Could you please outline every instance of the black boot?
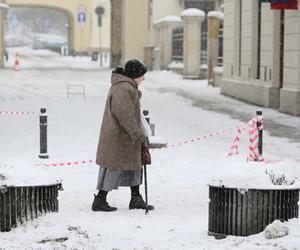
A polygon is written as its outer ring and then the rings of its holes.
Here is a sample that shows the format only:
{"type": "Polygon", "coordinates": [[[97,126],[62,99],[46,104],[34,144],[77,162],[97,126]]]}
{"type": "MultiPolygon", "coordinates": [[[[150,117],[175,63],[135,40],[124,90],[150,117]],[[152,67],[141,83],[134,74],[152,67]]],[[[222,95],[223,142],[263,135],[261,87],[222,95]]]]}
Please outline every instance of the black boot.
{"type": "MultiPolygon", "coordinates": [[[[147,207],[147,206],[141,195],[136,195],[138,196],[132,196],[129,204],[129,209],[146,209],[147,207]]],[[[154,206],[152,205],[148,205],[148,210],[154,210],[154,206]]]]}
{"type": "Polygon", "coordinates": [[[116,211],[117,209],[116,207],[112,207],[108,204],[106,200],[106,196],[108,192],[100,190],[98,194],[99,195],[94,195],[94,200],[92,204],[92,210],[95,211],[102,211],[109,212],[116,211]]]}

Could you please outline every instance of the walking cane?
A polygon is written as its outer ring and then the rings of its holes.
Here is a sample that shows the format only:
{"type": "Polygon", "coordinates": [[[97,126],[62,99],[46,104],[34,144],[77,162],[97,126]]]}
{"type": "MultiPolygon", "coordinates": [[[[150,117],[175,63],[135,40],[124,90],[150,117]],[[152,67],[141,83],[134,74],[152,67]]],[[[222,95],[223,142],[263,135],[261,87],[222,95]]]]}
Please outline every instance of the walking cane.
{"type": "Polygon", "coordinates": [[[147,182],[147,168],[145,163],[144,166],[144,173],[145,189],[145,197],[146,207],[145,214],[148,214],[149,210],[148,209],[148,197],[147,182]]]}
{"type": "MultiPolygon", "coordinates": [[[[144,164],[144,174],[145,190],[145,197],[146,207],[145,214],[148,214],[149,211],[148,206],[148,196],[147,179],[147,164],[144,164]]],[[[150,125],[150,117],[148,117],[149,113],[149,111],[147,110],[143,110],[143,115],[144,115],[146,120],[149,125],[150,125]]],[[[147,136],[147,144],[149,144],[149,141],[147,136]]]]}

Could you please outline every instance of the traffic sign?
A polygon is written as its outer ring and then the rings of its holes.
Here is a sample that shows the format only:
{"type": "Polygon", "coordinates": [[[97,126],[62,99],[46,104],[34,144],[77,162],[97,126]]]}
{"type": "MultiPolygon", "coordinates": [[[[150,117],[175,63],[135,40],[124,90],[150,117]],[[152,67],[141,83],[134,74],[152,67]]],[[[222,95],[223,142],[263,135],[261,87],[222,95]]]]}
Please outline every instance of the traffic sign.
{"type": "Polygon", "coordinates": [[[79,12],[77,18],[78,23],[82,23],[86,22],[86,14],[83,12],[79,12]]]}
{"type": "Polygon", "coordinates": [[[260,2],[265,3],[272,3],[270,4],[277,3],[281,3],[279,4],[286,3],[290,3],[294,1],[292,0],[260,0],[260,2]]]}
{"type": "Polygon", "coordinates": [[[97,8],[96,6],[95,13],[99,16],[100,16],[104,14],[105,10],[102,6],[98,6],[97,8]]]}
{"type": "Polygon", "coordinates": [[[282,9],[285,10],[283,9],[297,10],[298,8],[298,2],[297,0],[293,0],[291,1],[283,2],[271,3],[271,9],[275,9],[274,10],[278,9],[282,9]]]}

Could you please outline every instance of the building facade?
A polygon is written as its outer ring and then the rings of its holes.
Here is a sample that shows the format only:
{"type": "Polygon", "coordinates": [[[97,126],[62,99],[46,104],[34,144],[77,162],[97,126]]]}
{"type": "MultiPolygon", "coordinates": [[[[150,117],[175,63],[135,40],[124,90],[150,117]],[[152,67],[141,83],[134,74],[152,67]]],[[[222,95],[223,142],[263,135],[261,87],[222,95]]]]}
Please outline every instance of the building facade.
{"type": "Polygon", "coordinates": [[[294,115],[300,115],[300,10],[272,10],[269,3],[259,3],[259,1],[237,0],[224,0],[224,45],[223,60],[224,70],[221,85],[221,93],[238,99],[264,107],[270,107],[294,115]]]}
{"type": "Polygon", "coordinates": [[[177,0],[166,0],[162,1],[156,0],[111,0],[111,67],[121,64],[134,57],[143,60],[148,57],[154,45],[154,31],[153,26],[155,21],[165,16],[172,15],[178,15],[183,8],[183,1],[177,0]]]}

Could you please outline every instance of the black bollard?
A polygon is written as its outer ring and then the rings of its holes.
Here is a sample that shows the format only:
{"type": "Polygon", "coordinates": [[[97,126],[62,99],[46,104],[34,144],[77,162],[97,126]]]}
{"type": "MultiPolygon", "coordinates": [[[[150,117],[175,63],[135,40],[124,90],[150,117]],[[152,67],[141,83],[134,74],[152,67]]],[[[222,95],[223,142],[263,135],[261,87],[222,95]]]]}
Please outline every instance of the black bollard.
{"type": "Polygon", "coordinates": [[[41,108],[40,121],[40,151],[39,158],[44,159],[48,159],[49,157],[48,153],[47,152],[47,119],[46,108],[41,108]]]}
{"type": "Polygon", "coordinates": [[[259,130],[259,135],[258,148],[260,156],[264,155],[263,154],[263,121],[262,112],[261,110],[257,110],[256,113],[257,116],[261,116],[261,120],[260,118],[258,122],[257,120],[257,127],[259,130]]]}
{"type": "Polygon", "coordinates": [[[100,66],[103,66],[103,55],[104,54],[100,53],[100,66]]]}
{"type": "Polygon", "coordinates": [[[149,115],[149,111],[147,110],[143,110],[143,115],[144,115],[146,120],[148,123],[149,125],[150,123],[150,117],[147,115],[149,115]]]}
{"type": "Polygon", "coordinates": [[[145,118],[149,125],[151,130],[151,136],[155,136],[155,125],[154,123],[150,123],[150,119],[149,112],[148,110],[143,110],[143,115],[144,113],[145,118]]]}

